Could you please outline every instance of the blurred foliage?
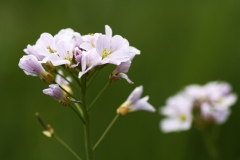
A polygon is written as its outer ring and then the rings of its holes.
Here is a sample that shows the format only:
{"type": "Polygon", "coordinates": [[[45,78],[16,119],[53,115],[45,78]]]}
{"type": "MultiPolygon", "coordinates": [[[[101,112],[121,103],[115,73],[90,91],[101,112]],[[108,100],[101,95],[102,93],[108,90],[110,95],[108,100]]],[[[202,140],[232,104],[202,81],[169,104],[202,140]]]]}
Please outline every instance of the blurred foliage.
{"type": "MultiPolygon", "coordinates": [[[[113,30],[113,34],[118,34],[128,39],[131,45],[141,50],[141,55],[135,58],[128,75],[135,82],[133,86],[122,80],[111,85],[96,104],[91,112],[92,136],[94,143],[114,116],[117,108],[135,87],[140,85],[144,86],[144,95],[150,95],[150,102],[157,110],[165,104],[166,98],[174,94],[185,86],[194,83],[204,84],[209,81],[218,80],[226,81],[232,84],[234,92],[240,93],[239,61],[240,57],[240,0],[220,0],[216,1],[198,0],[193,1],[183,0],[154,0],[150,1],[142,0],[136,1],[130,0],[113,1],[109,0],[95,1],[69,0],[35,1],[26,0],[0,1],[0,51],[3,56],[0,60],[1,87],[4,91],[1,95],[1,110],[0,123],[1,127],[0,146],[0,159],[9,160],[50,160],[54,159],[63,160],[75,158],[57,142],[42,135],[42,129],[35,117],[35,112],[39,112],[44,121],[51,124],[59,136],[84,158],[84,151],[83,128],[77,116],[69,109],[60,105],[53,99],[42,94],[42,90],[48,87],[37,78],[26,76],[17,65],[20,59],[24,54],[23,49],[29,44],[35,44],[41,33],[48,32],[54,35],[63,28],[71,28],[82,34],[97,32],[104,32],[104,25],[108,24],[113,30]]],[[[208,157],[201,139],[201,134],[193,128],[189,131],[177,133],[163,134],[159,128],[159,123],[162,118],[158,113],[136,112],[120,118],[96,151],[95,156],[97,160],[114,160],[133,159],[144,160],[148,159],[155,160],[189,160],[193,159],[200,160],[206,160],[208,157]]],[[[239,102],[232,109],[232,113],[227,122],[221,126],[221,131],[219,139],[219,145],[222,159],[240,159],[240,130],[237,126],[240,122],[239,111],[240,113],[239,102]]],[[[89,103],[107,82],[108,74],[114,69],[110,67],[105,69],[100,73],[88,92],[89,103]]]]}

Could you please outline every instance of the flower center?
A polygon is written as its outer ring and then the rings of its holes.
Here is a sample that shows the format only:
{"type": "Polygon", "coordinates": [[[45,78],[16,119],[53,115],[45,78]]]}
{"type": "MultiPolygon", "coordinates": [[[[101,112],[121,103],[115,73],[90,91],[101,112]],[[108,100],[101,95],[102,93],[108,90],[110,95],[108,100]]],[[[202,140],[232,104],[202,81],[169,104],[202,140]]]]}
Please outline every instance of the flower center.
{"type": "Polygon", "coordinates": [[[106,57],[112,53],[112,51],[107,51],[105,47],[102,52],[102,59],[106,58],[106,57]]]}
{"type": "Polygon", "coordinates": [[[178,115],[180,116],[178,117],[181,122],[185,122],[187,119],[187,117],[185,115],[181,114],[182,115],[178,115]]]}
{"type": "Polygon", "coordinates": [[[50,53],[54,53],[58,51],[54,50],[49,46],[47,46],[47,48],[50,53]]]}

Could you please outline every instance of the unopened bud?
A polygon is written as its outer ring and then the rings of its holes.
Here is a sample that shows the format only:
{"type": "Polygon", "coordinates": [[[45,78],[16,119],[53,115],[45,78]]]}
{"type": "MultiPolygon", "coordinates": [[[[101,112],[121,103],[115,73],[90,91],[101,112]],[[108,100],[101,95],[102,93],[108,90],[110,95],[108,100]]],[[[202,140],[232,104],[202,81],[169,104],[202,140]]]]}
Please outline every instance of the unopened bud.
{"type": "Polygon", "coordinates": [[[121,75],[120,77],[115,69],[109,76],[110,81],[113,82],[121,79],[121,75]]]}
{"type": "Polygon", "coordinates": [[[121,106],[117,109],[117,113],[123,116],[127,114],[129,111],[130,110],[126,107],[121,106]]]}
{"type": "Polygon", "coordinates": [[[45,64],[46,67],[49,72],[53,72],[57,69],[56,68],[52,63],[51,61],[47,61],[45,64]]]}
{"type": "Polygon", "coordinates": [[[68,97],[64,96],[59,100],[57,101],[64,106],[68,106],[71,101],[68,97]]]}
{"type": "Polygon", "coordinates": [[[49,84],[54,81],[54,77],[51,75],[53,74],[49,74],[51,73],[44,71],[46,72],[42,72],[40,76],[40,77],[44,82],[49,84]]]}
{"type": "Polygon", "coordinates": [[[48,137],[50,138],[50,136],[51,138],[54,133],[54,129],[49,125],[47,125],[47,130],[43,131],[43,134],[48,137]]]}

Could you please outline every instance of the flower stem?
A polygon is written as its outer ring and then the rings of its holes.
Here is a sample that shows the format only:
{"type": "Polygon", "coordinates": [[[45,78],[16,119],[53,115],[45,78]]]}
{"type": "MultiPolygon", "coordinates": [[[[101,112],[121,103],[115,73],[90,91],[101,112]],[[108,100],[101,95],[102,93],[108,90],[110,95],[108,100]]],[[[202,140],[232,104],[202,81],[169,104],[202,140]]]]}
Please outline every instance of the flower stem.
{"type": "Polygon", "coordinates": [[[89,106],[88,109],[89,112],[90,110],[94,104],[103,92],[108,86],[111,82],[112,81],[108,81],[108,82],[99,93],[92,102],[89,106]]]}
{"type": "Polygon", "coordinates": [[[103,133],[102,135],[96,143],[93,148],[94,151],[103,139],[107,133],[116,121],[118,119],[119,115],[120,114],[117,114],[106,129],[103,133]]]}
{"type": "Polygon", "coordinates": [[[204,139],[207,151],[209,155],[213,160],[217,160],[219,158],[218,151],[216,147],[213,135],[212,135],[210,130],[208,130],[203,133],[204,135],[204,139]]]}
{"type": "Polygon", "coordinates": [[[64,146],[67,150],[71,152],[76,159],[81,160],[82,160],[69,146],[61,139],[55,134],[53,134],[53,137],[64,146]]]}
{"type": "Polygon", "coordinates": [[[85,122],[82,116],[81,111],[80,109],[79,111],[80,107],[79,106],[77,107],[78,111],[80,112],[77,112],[73,106],[69,105],[72,110],[74,111],[84,124],[85,124],[85,122]],[[79,107],[79,108],[78,108],[78,107],[79,107]]]}
{"type": "Polygon", "coordinates": [[[90,127],[89,114],[87,109],[86,98],[86,77],[85,75],[80,79],[82,79],[82,83],[81,88],[82,86],[80,97],[81,95],[82,105],[82,110],[84,117],[85,123],[84,128],[85,140],[85,144],[86,154],[87,160],[93,160],[93,151],[91,142],[90,131],[90,127]]]}
{"type": "Polygon", "coordinates": [[[57,71],[56,70],[56,74],[57,74],[63,78],[65,80],[74,88],[78,91],[80,92],[80,90],[70,81],[64,76],[57,71]]]}

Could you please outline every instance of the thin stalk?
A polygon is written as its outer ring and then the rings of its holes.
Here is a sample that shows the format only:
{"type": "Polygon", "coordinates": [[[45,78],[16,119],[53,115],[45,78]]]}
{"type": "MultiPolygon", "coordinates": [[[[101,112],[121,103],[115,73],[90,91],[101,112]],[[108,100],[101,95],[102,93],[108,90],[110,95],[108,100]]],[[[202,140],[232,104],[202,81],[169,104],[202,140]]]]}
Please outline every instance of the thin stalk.
{"type": "Polygon", "coordinates": [[[94,104],[103,92],[108,86],[111,82],[112,81],[108,81],[108,82],[99,93],[92,102],[89,106],[88,109],[89,112],[90,110],[94,104]]]}
{"type": "Polygon", "coordinates": [[[57,74],[63,78],[65,80],[74,88],[79,92],[81,91],[76,87],[76,86],[71,83],[73,82],[71,82],[64,76],[58,72],[56,70],[56,74],[57,74]]]}
{"type": "MultiPolygon", "coordinates": [[[[71,97],[75,100],[77,100],[74,96],[67,91],[60,85],[58,86],[71,97]]],[[[57,84],[56,81],[55,83],[57,84]]]]}
{"type": "Polygon", "coordinates": [[[91,83],[95,78],[98,73],[99,73],[100,69],[97,69],[93,71],[93,72],[88,79],[87,87],[89,87],[91,83]]]}
{"type": "Polygon", "coordinates": [[[105,68],[105,65],[100,65],[102,66],[97,66],[93,72],[93,73],[88,77],[87,82],[88,80],[87,87],[89,87],[91,83],[95,78],[99,72],[104,66],[105,68]]]}
{"type": "Polygon", "coordinates": [[[73,74],[75,73],[71,73],[72,76],[78,84],[80,87],[82,85],[79,78],[77,77],[75,77],[77,76],[73,74]]]}
{"type": "Polygon", "coordinates": [[[91,142],[90,129],[89,113],[88,113],[86,101],[86,75],[83,75],[81,79],[82,79],[82,83],[81,88],[82,88],[80,96],[81,96],[82,104],[82,109],[84,117],[85,122],[86,122],[84,126],[85,141],[85,145],[86,153],[87,160],[93,160],[93,151],[91,142]]]}
{"type": "Polygon", "coordinates": [[[119,114],[117,114],[106,129],[101,136],[94,146],[93,149],[94,151],[100,143],[108,132],[113,125],[115,123],[119,116],[119,114]]]}
{"type": "Polygon", "coordinates": [[[69,146],[61,139],[55,134],[53,134],[53,137],[59,142],[71,153],[72,153],[72,154],[76,159],[81,160],[82,160],[69,146]]]}
{"type": "Polygon", "coordinates": [[[213,160],[217,160],[219,158],[218,151],[215,145],[214,138],[211,136],[214,136],[210,134],[212,133],[208,130],[209,131],[205,131],[203,134],[206,147],[207,151],[209,155],[213,160]]]}
{"type": "Polygon", "coordinates": [[[74,104],[82,117],[83,117],[83,112],[81,108],[78,103],[74,103],[74,104]]]}
{"type": "MultiPolygon", "coordinates": [[[[74,107],[69,104],[70,108],[75,112],[82,121],[85,125],[86,124],[83,118],[81,112],[82,114],[82,112],[78,110],[80,112],[77,112],[74,108],[74,107]]],[[[78,109],[78,108],[77,107],[77,109],[78,109]]]]}

